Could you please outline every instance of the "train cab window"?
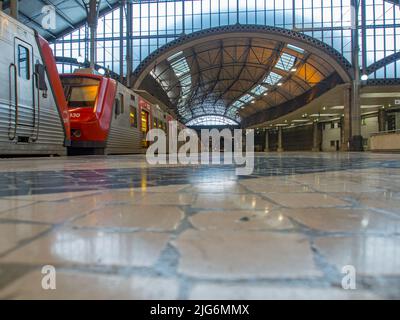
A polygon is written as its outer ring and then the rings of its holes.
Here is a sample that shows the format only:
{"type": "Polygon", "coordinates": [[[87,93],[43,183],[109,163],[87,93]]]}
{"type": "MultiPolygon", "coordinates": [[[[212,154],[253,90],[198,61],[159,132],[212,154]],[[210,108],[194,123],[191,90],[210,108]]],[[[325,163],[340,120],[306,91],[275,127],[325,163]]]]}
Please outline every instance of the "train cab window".
{"type": "Polygon", "coordinates": [[[137,110],[134,106],[130,106],[130,123],[131,127],[137,128],[138,127],[137,118],[137,110]]]}
{"type": "Polygon", "coordinates": [[[30,55],[29,50],[25,47],[21,45],[18,45],[18,76],[22,78],[28,80],[30,79],[30,55]]]}
{"type": "Polygon", "coordinates": [[[62,79],[66,98],[68,102],[68,106],[71,108],[78,108],[87,107],[94,108],[96,103],[97,98],[100,84],[99,80],[95,79],[80,77],[66,77],[62,79]]]}

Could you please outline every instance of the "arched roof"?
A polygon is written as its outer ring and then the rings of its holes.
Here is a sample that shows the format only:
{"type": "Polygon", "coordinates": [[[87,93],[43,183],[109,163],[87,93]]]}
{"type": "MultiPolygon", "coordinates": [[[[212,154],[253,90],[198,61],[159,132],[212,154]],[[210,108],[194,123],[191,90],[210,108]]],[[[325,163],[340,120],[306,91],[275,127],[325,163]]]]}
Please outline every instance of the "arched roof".
{"type": "MultiPolygon", "coordinates": [[[[182,121],[186,123],[196,118],[211,114],[223,116],[238,122],[261,111],[295,99],[322,83],[328,81],[336,74],[341,82],[349,82],[352,77],[350,64],[343,56],[331,47],[318,40],[294,31],[273,27],[254,25],[233,25],[204,30],[182,37],[160,48],[143,61],[134,72],[134,88],[138,90],[145,78],[151,75],[163,88],[180,115],[182,121]]],[[[333,87],[338,81],[332,83],[333,87]]]]}

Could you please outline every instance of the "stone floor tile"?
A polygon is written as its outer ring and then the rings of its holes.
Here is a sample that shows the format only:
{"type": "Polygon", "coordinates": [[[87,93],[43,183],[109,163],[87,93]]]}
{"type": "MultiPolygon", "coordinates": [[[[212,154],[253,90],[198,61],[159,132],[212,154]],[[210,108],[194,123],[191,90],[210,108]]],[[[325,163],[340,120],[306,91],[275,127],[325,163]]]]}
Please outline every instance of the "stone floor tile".
{"type": "Polygon", "coordinates": [[[380,296],[364,290],[345,290],[337,288],[318,288],[303,286],[299,286],[259,285],[241,285],[219,284],[199,284],[194,286],[189,296],[189,300],[353,300],[380,299],[380,296]]]}
{"type": "Polygon", "coordinates": [[[351,203],[332,197],[327,194],[315,193],[267,193],[266,196],[268,198],[282,206],[292,208],[301,208],[324,207],[338,207],[347,206],[351,203]]]}
{"type": "Polygon", "coordinates": [[[398,219],[393,218],[364,209],[349,209],[327,208],[309,208],[305,209],[283,209],[278,211],[282,216],[293,218],[293,219],[309,228],[329,232],[365,232],[370,231],[386,233],[400,233],[400,216],[398,219]]]}
{"type": "Polygon", "coordinates": [[[155,264],[162,251],[166,246],[169,238],[168,234],[154,233],[112,233],[96,231],[64,229],[60,229],[40,238],[7,255],[0,259],[0,263],[21,263],[35,265],[44,265],[48,264],[57,266],[70,265],[120,266],[139,267],[149,267],[155,264]]]}
{"type": "Polygon", "coordinates": [[[37,300],[154,300],[173,300],[178,298],[179,286],[176,280],[158,277],[139,276],[125,277],[113,275],[93,274],[63,271],[56,272],[56,290],[43,290],[41,284],[43,277],[40,270],[36,270],[18,279],[2,290],[0,288],[0,299],[37,300]]]}
{"type": "Polygon", "coordinates": [[[65,222],[76,217],[85,214],[100,205],[93,196],[92,198],[78,198],[65,201],[45,202],[37,202],[33,204],[8,211],[0,214],[0,220],[11,220],[22,221],[37,222],[53,224],[57,224],[65,222]]]}
{"type": "Polygon", "coordinates": [[[189,230],[180,236],[174,243],[181,255],[178,272],[182,274],[198,278],[221,279],[248,279],[271,278],[296,278],[319,277],[321,273],[314,264],[313,257],[308,240],[301,235],[293,234],[280,234],[261,232],[245,232],[211,231],[199,231],[189,230]]]}
{"type": "Polygon", "coordinates": [[[172,231],[177,228],[184,217],[184,213],[180,208],[172,206],[153,206],[131,205],[124,204],[104,207],[97,209],[85,216],[74,221],[73,225],[79,227],[96,227],[119,228],[126,228],[143,229],[159,231],[172,231]]]}
{"type": "Polygon", "coordinates": [[[19,199],[19,197],[15,198],[9,199],[0,199],[0,215],[1,217],[1,213],[10,210],[15,209],[29,205],[33,203],[34,203],[34,201],[19,199]]]}
{"type": "Polygon", "coordinates": [[[259,196],[250,194],[248,195],[215,194],[209,193],[203,193],[199,194],[193,206],[194,208],[209,209],[215,209],[217,208],[229,210],[251,210],[249,209],[258,210],[270,210],[274,207],[272,203],[264,199],[259,196]]]}
{"type": "Polygon", "coordinates": [[[315,246],[328,262],[336,267],[340,272],[344,266],[350,265],[355,267],[357,274],[371,276],[400,276],[400,236],[387,237],[369,236],[361,236],[357,237],[326,237],[315,239],[315,246]]]}
{"type": "Polygon", "coordinates": [[[0,255],[5,253],[5,252],[14,248],[18,245],[29,239],[33,238],[49,229],[51,226],[21,223],[15,224],[17,223],[0,223],[0,236],[1,240],[0,243],[0,255]]]}
{"type": "Polygon", "coordinates": [[[191,223],[196,229],[203,230],[273,230],[292,229],[293,227],[292,223],[283,215],[275,212],[271,212],[267,211],[232,211],[234,212],[206,211],[202,212],[193,216],[189,219],[191,223]]]}

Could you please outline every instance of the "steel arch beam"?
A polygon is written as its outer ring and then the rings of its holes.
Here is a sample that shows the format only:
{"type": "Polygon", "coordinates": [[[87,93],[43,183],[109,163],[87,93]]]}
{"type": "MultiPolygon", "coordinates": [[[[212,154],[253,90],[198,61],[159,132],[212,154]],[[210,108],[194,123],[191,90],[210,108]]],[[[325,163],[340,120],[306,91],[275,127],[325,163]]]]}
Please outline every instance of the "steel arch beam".
{"type": "Polygon", "coordinates": [[[366,73],[369,75],[390,64],[396,61],[400,60],[400,52],[397,52],[393,54],[379,60],[372,64],[366,68],[366,73]]]}
{"type": "Polygon", "coordinates": [[[133,74],[133,88],[138,89],[144,79],[160,62],[165,60],[172,55],[208,41],[219,41],[228,38],[233,38],[237,37],[244,38],[257,38],[287,43],[297,46],[312,54],[319,56],[336,70],[343,82],[350,82],[353,78],[353,73],[351,64],[346,58],[335,49],[319,40],[298,32],[277,27],[256,25],[230,25],[203,30],[183,36],[161,47],[146,58],[142,62],[136,69],[133,74]]]}

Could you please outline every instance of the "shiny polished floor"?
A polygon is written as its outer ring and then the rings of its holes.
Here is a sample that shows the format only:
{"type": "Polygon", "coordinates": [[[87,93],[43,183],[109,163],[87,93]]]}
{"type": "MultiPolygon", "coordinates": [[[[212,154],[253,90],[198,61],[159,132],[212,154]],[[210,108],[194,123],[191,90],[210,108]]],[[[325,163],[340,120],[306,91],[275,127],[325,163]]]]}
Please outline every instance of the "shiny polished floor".
{"type": "Polygon", "coordinates": [[[400,298],[400,155],[361,154],[285,153],[283,154],[256,154],[254,175],[245,177],[237,177],[233,166],[174,166],[156,167],[147,165],[143,156],[88,157],[0,160],[0,299],[387,299],[400,298]],[[42,290],[42,268],[45,264],[56,267],[56,290],[42,290]],[[342,289],[343,266],[354,266],[356,273],[356,290],[342,289]]]}

